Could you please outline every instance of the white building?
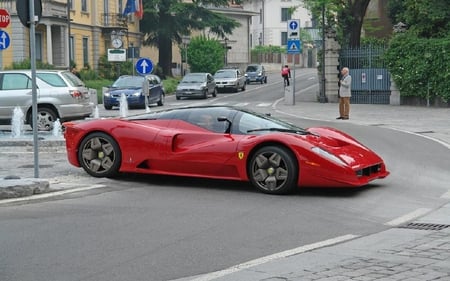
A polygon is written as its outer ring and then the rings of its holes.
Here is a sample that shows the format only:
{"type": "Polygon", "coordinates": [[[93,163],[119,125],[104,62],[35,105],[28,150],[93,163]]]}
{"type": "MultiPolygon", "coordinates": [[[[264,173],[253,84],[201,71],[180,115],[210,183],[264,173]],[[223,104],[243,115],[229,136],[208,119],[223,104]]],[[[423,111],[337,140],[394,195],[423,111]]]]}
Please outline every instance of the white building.
{"type": "Polygon", "coordinates": [[[253,48],[258,45],[273,46],[285,46],[287,43],[287,26],[288,20],[293,19],[299,20],[300,24],[300,28],[311,27],[311,15],[309,11],[305,9],[301,0],[248,0],[243,3],[244,10],[252,11],[258,13],[258,15],[252,17],[250,27],[250,47],[253,48]]]}

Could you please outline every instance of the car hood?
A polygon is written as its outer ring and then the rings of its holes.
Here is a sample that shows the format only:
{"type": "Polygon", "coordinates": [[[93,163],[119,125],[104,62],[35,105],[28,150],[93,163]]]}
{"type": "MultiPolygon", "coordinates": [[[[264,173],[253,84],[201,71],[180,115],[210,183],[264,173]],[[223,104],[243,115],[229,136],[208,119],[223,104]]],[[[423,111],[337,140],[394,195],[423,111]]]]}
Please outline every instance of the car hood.
{"type": "Polygon", "coordinates": [[[123,93],[128,94],[134,93],[142,91],[142,88],[114,88],[107,91],[111,94],[119,94],[123,93]]]}
{"type": "Polygon", "coordinates": [[[181,90],[194,89],[200,89],[205,86],[205,83],[203,82],[201,83],[184,83],[180,84],[177,86],[177,90],[181,90]]]}

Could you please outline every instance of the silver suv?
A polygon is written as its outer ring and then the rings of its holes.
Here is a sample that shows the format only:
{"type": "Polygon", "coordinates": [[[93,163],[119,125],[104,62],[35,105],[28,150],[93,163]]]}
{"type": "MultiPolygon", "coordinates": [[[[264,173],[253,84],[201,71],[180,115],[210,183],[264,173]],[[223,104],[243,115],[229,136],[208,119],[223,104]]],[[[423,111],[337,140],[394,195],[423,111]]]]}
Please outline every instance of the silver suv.
{"type": "MultiPolygon", "coordinates": [[[[57,70],[36,70],[36,87],[38,111],[37,122],[38,130],[45,131],[52,130],[54,122],[58,119],[62,122],[69,120],[82,119],[91,115],[93,111],[94,104],[91,100],[89,91],[81,80],[69,71],[57,70]]],[[[20,107],[25,116],[25,123],[33,126],[31,121],[32,117],[32,85],[31,70],[10,70],[6,71],[0,71],[0,124],[10,124],[15,107],[20,107]]]]}

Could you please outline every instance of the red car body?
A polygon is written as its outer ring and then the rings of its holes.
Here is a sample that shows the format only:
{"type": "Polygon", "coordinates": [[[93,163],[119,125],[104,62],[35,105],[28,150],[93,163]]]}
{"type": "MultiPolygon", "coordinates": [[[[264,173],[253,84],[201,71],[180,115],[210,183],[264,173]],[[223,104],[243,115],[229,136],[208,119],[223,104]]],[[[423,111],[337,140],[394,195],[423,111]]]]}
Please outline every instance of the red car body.
{"type": "Polygon", "coordinates": [[[286,123],[274,128],[260,128],[255,124],[270,122],[273,118],[232,107],[197,107],[170,110],[125,118],[98,119],[87,121],[67,122],[63,124],[69,163],[77,167],[82,167],[93,176],[112,176],[118,172],[170,175],[246,181],[261,183],[263,192],[277,194],[290,192],[295,188],[282,181],[293,179],[296,187],[355,187],[363,186],[374,180],[389,176],[384,161],[374,152],[350,136],[333,128],[319,127],[300,129],[286,123]],[[203,112],[212,115],[217,126],[215,129],[207,129],[195,121],[203,112]],[[111,152],[111,142],[116,151],[108,160],[104,155],[111,152]],[[110,170],[111,162],[118,162],[115,169],[110,170]],[[253,131],[244,128],[254,125],[257,130],[253,131]],[[266,161],[276,164],[267,166],[266,161]],[[86,141],[90,135],[92,141],[86,141]],[[100,136],[101,143],[95,137],[100,136]],[[104,168],[97,169],[104,163],[104,168]],[[105,150],[101,146],[110,148],[105,150]]]}

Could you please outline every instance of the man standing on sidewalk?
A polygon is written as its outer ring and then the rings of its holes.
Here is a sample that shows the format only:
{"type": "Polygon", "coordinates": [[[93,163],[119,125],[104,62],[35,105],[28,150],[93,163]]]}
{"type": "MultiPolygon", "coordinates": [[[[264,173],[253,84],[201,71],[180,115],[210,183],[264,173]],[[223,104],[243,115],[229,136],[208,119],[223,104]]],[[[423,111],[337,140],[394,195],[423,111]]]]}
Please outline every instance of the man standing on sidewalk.
{"type": "Polygon", "coordinates": [[[340,115],[337,119],[349,120],[350,103],[351,91],[351,77],[349,74],[349,69],[348,67],[344,67],[341,71],[341,77],[339,91],[339,111],[340,115]]]}

